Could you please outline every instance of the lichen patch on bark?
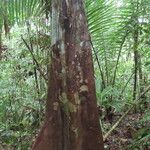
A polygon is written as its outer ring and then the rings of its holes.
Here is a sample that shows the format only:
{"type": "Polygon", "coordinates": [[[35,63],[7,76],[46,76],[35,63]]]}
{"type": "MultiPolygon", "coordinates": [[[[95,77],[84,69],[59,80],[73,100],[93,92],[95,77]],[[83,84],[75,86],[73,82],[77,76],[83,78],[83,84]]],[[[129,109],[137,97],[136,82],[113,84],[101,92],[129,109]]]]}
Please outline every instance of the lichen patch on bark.
{"type": "Polygon", "coordinates": [[[80,93],[84,92],[88,92],[89,90],[87,85],[82,85],[80,88],[80,93]]]}
{"type": "Polygon", "coordinates": [[[58,109],[59,103],[58,102],[54,102],[53,104],[53,108],[56,112],[58,109]]]}
{"type": "Polygon", "coordinates": [[[75,92],[74,95],[75,102],[78,106],[80,103],[79,93],[77,92],[75,92]]]}

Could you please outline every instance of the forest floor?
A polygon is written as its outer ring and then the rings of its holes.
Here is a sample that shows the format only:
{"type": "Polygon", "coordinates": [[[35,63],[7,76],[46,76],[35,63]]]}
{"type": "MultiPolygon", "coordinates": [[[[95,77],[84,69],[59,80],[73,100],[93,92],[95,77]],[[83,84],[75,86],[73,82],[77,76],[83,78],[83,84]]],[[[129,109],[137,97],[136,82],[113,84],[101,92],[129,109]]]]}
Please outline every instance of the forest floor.
{"type": "MultiPolygon", "coordinates": [[[[118,126],[118,127],[114,129],[111,135],[109,135],[104,144],[105,144],[105,150],[150,150],[150,122],[141,122],[141,121],[144,117],[145,113],[138,112],[136,113],[131,112],[131,113],[126,116],[118,126]],[[149,142],[148,139],[148,135],[149,137],[149,142]]],[[[114,114],[114,115],[112,124],[111,125],[107,119],[107,121],[102,120],[102,127],[106,129],[105,133],[112,127],[123,114],[117,113],[114,114]]],[[[0,142],[0,150],[16,150],[15,145],[13,143],[12,145],[2,144],[0,142]]],[[[33,137],[31,136],[27,136],[25,141],[24,137],[22,140],[27,142],[31,141],[33,137]]],[[[37,133],[39,130],[40,129],[37,129],[37,133]]],[[[18,149],[21,150],[23,149],[18,149]]]]}
{"type": "MultiPolygon", "coordinates": [[[[134,113],[136,114],[131,113],[133,114],[128,114],[124,120],[122,120],[122,121],[118,126],[112,133],[105,142],[105,149],[108,150],[149,150],[150,146],[150,142],[146,141],[142,141],[145,139],[141,139],[145,136],[146,133],[146,135],[150,134],[150,128],[149,130],[150,125],[147,121],[147,123],[140,123],[140,121],[143,117],[144,114],[140,113],[134,113]]],[[[113,122],[112,124],[113,124],[119,119],[120,113],[118,116],[118,114],[114,116],[113,122]]],[[[107,126],[110,123],[106,122],[105,122],[107,126]]]]}

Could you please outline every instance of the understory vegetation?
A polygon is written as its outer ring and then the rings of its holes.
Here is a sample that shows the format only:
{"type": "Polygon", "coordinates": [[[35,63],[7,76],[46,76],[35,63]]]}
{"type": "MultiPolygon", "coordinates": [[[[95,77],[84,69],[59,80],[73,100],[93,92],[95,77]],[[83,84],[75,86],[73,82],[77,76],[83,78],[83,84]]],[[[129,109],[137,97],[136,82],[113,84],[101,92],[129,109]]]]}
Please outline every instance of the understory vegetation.
{"type": "MultiPolygon", "coordinates": [[[[91,35],[91,42],[93,53],[93,58],[94,64],[97,101],[100,123],[102,128],[105,145],[105,150],[146,150],[150,149],[150,109],[149,105],[150,95],[149,91],[150,87],[150,0],[96,0],[85,0],[85,7],[89,30],[91,35]]],[[[49,5],[45,4],[42,0],[19,0],[9,1],[0,0],[0,149],[5,150],[9,149],[16,150],[26,150],[30,148],[35,137],[44,119],[45,108],[45,104],[47,96],[47,88],[49,73],[49,68],[51,61],[51,23],[49,13],[49,5]]]]}

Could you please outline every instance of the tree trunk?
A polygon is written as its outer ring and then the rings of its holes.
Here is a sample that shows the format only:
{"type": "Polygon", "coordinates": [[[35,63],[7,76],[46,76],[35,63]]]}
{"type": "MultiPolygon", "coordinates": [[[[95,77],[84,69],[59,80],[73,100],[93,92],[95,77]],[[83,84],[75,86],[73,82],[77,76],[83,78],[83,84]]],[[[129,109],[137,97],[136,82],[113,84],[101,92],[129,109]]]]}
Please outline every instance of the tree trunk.
{"type": "MultiPolygon", "coordinates": [[[[138,53],[138,63],[139,77],[139,81],[140,93],[139,96],[142,92],[143,94],[144,88],[144,81],[142,67],[142,59],[140,53],[138,53]]],[[[147,109],[148,104],[146,100],[147,99],[146,95],[144,95],[140,98],[142,99],[141,104],[141,106],[142,106],[143,103],[145,109],[147,109]]],[[[143,113],[144,110],[143,107],[141,107],[139,107],[140,112],[143,113]]]]}
{"type": "Polygon", "coordinates": [[[50,71],[48,94],[47,102],[46,107],[46,119],[44,124],[33,146],[32,150],[103,150],[103,140],[101,131],[100,126],[98,113],[96,100],[93,65],[90,38],[87,26],[86,16],[85,15],[83,5],[83,0],[53,0],[52,3],[52,55],[50,71]]]}
{"type": "Polygon", "coordinates": [[[133,102],[136,98],[137,94],[137,85],[138,71],[138,25],[136,25],[133,37],[134,41],[133,49],[134,51],[134,78],[133,93],[133,102]]]}
{"type": "Polygon", "coordinates": [[[0,56],[1,58],[2,48],[2,32],[0,28],[0,56]]]}
{"type": "Polygon", "coordinates": [[[139,77],[139,82],[140,90],[140,94],[143,93],[144,90],[143,85],[144,85],[143,82],[143,76],[142,65],[141,56],[139,52],[138,53],[138,63],[139,77]]]}
{"type": "Polygon", "coordinates": [[[136,49],[134,52],[134,79],[133,92],[133,102],[136,98],[137,94],[137,84],[138,70],[138,53],[136,49]]]}

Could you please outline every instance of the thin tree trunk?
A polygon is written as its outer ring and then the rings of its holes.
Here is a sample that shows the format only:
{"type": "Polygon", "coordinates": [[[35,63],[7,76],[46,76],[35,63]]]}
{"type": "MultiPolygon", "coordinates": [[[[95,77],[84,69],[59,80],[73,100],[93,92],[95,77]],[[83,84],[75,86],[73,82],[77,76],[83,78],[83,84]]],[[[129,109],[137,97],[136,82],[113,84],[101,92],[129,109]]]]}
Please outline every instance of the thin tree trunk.
{"type": "Polygon", "coordinates": [[[2,44],[2,29],[0,27],[0,47],[2,44]]]}
{"type": "Polygon", "coordinates": [[[140,94],[144,91],[143,84],[143,78],[142,67],[141,56],[138,52],[138,62],[139,76],[139,80],[140,90],[140,94]]]}
{"type": "Polygon", "coordinates": [[[127,34],[128,36],[128,32],[127,30],[123,38],[120,46],[119,51],[117,58],[116,64],[115,67],[114,74],[112,82],[112,87],[116,86],[115,85],[117,72],[118,67],[120,59],[123,46],[126,40],[127,34]]]}
{"type": "MultiPolygon", "coordinates": [[[[141,56],[138,52],[138,69],[139,73],[138,71],[139,75],[139,80],[140,92],[139,96],[142,92],[143,94],[144,88],[144,81],[143,76],[142,65],[141,56]]],[[[141,104],[144,104],[144,107],[147,108],[148,104],[147,106],[146,95],[144,95],[140,98],[142,98],[141,104]]],[[[139,107],[139,108],[142,114],[143,110],[143,107],[139,107]]]]}
{"type": "Polygon", "coordinates": [[[136,98],[137,92],[137,84],[138,70],[138,49],[137,51],[138,45],[138,33],[137,26],[135,30],[133,37],[134,35],[134,43],[133,47],[134,51],[134,78],[133,93],[133,102],[136,98]]]}
{"type": "MultiPolygon", "coordinates": [[[[122,42],[120,46],[119,51],[117,58],[116,64],[114,72],[114,74],[113,78],[111,82],[112,88],[114,88],[116,80],[117,71],[119,63],[119,62],[121,55],[122,49],[125,41],[128,34],[128,32],[127,30],[122,40],[122,42]]],[[[113,119],[114,112],[113,114],[112,108],[110,105],[107,109],[106,107],[106,116],[109,122],[112,123],[113,119]]],[[[112,102],[113,98],[113,95],[111,95],[108,99],[109,102],[112,102]]]]}
{"type": "MultiPolygon", "coordinates": [[[[139,27],[138,18],[137,14],[139,14],[136,12],[139,12],[139,0],[137,0],[135,4],[135,8],[134,19],[134,25],[133,38],[133,42],[135,43],[133,43],[134,59],[134,78],[133,93],[133,102],[136,98],[137,94],[137,90],[138,76],[138,45],[139,31],[139,27]]],[[[135,111],[136,113],[136,109],[135,107],[135,111]]],[[[134,4],[133,5],[134,7],[134,4]]]]}
{"type": "Polygon", "coordinates": [[[94,52],[95,57],[97,62],[100,73],[102,82],[101,89],[101,93],[106,87],[106,85],[104,75],[102,71],[101,65],[97,54],[94,47],[92,42],[91,41],[92,48],[94,52]]]}
{"type": "Polygon", "coordinates": [[[100,126],[96,100],[94,77],[94,72],[92,58],[91,46],[89,33],[87,27],[87,23],[83,7],[83,0],[53,0],[52,3],[52,56],[50,73],[49,82],[48,95],[46,107],[46,119],[44,124],[40,132],[32,149],[35,150],[103,150],[103,141],[100,126]]]}
{"type": "MultiPolygon", "coordinates": [[[[108,86],[109,84],[109,76],[108,65],[107,52],[107,47],[105,43],[106,42],[103,42],[104,50],[104,55],[105,69],[106,80],[105,84],[106,82],[105,86],[108,86]]],[[[103,35],[102,33],[102,37],[103,39],[103,35]]]]}

